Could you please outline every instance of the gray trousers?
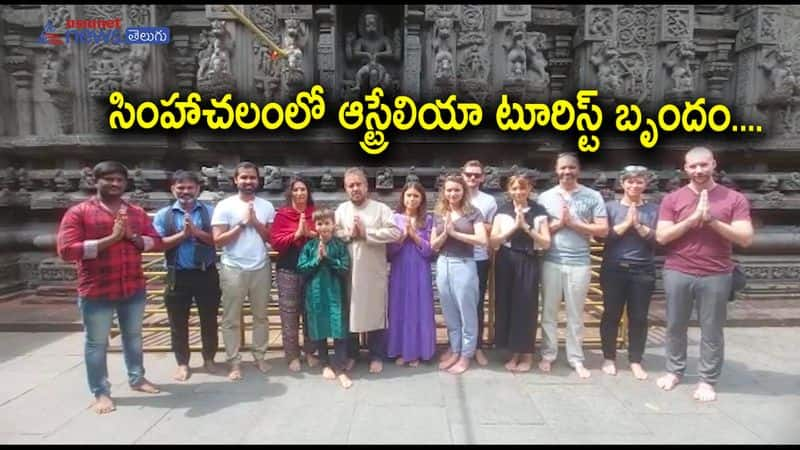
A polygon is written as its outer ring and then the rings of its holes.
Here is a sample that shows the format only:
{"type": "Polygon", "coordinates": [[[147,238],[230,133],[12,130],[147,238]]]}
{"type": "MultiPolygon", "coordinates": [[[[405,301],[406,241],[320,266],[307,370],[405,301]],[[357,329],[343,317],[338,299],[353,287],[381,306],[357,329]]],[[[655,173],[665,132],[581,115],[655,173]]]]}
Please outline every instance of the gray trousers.
{"type": "Polygon", "coordinates": [[[584,330],[584,306],[591,279],[591,266],[559,264],[545,260],[542,266],[542,313],[541,324],[543,340],[541,351],[541,359],[552,362],[557,358],[558,350],[558,313],[561,300],[564,300],[567,315],[566,338],[566,350],[568,363],[573,367],[584,362],[584,355],[582,346],[584,330]]]}
{"type": "Polygon", "coordinates": [[[686,369],[687,331],[692,311],[695,307],[701,330],[700,358],[698,365],[700,380],[712,385],[716,383],[721,373],[724,357],[724,343],[723,328],[726,318],[728,299],[732,285],[732,274],[724,274],[701,276],[690,275],[666,268],[663,272],[663,281],[666,298],[667,329],[666,334],[666,371],[682,377],[686,369]]]}

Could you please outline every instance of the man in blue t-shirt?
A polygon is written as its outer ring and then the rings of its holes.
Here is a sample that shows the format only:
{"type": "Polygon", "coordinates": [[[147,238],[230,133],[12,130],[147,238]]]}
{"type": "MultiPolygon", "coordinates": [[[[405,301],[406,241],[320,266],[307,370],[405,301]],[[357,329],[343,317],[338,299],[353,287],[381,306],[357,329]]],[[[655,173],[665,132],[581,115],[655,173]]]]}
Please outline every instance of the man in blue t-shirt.
{"type": "Polygon", "coordinates": [[[216,255],[211,228],[211,218],[213,214],[213,207],[198,200],[201,184],[199,177],[190,171],[179,170],[173,173],[171,189],[176,201],[158,211],[153,222],[155,230],[163,237],[167,271],[167,284],[164,295],[170,325],[171,343],[178,367],[173,379],[185,382],[191,375],[189,366],[190,352],[188,333],[188,324],[192,300],[196,302],[200,319],[204,367],[207,372],[215,373],[214,359],[218,344],[218,326],[217,319],[220,301],[219,279],[216,266],[216,255]]]}
{"type": "Polygon", "coordinates": [[[542,271],[542,328],[543,342],[540,369],[545,372],[549,372],[558,352],[557,323],[559,304],[564,298],[567,312],[566,346],[568,362],[581,378],[588,378],[591,372],[583,366],[584,357],[582,348],[583,328],[583,309],[591,277],[590,241],[592,237],[605,237],[608,232],[605,203],[600,193],[580,184],[578,180],[580,167],[577,155],[570,153],[563,153],[558,156],[555,169],[560,184],[540,194],[537,201],[546,208],[550,217],[551,246],[545,255],[542,271]]]}

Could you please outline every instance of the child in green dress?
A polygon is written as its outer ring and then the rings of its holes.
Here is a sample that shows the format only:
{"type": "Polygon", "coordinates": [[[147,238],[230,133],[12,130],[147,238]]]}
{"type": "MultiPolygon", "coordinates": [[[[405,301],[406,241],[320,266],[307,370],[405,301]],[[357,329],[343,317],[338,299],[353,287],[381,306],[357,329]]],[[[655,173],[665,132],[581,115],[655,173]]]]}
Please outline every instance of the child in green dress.
{"type": "Polygon", "coordinates": [[[334,211],[325,208],[313,212],[313,217],[319,237],[308,241],[303,248],[299,257],[297,269],[305,278],[305,303],[309,336],[313,340],[323,366],[323,377],[327,379],[338,379],[344,388],[352,387],[352,382],[345,370],[347,354],[348,321],[345,312],[344,294],[345,296],[344,280],[350,265],[348,251],[344,243],[333,235],[335,223],[334,211]],[[334,351],[333,362],[328,359],[327,338],[334,339],[334,351]]]}

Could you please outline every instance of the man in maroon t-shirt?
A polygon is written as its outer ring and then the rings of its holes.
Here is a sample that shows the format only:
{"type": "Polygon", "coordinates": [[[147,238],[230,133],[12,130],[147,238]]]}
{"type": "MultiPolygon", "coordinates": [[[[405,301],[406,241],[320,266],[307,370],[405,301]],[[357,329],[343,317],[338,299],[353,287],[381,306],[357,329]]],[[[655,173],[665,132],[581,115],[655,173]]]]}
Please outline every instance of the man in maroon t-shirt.
{"type": "Polygon", "coordinates": [[[724,353],[723,327],[726,319],[727,302],[732,286],[732,273],[734,265],[731,256],[733,243],[745,248],[752,243],[754,231],[751,223],[749,203],[743,195],[714,182],[712,175],[716,165],[712,151],[703,147],[694,147],[686,154],[684,169],[691,180],[689,184],[665,196],[661,204],[656,234],[657,241],[667,249],[662,280],[667,301],[666,362],[667,374],[657,380],[658,386],[665,390],[671,390],[678,384],[686,369],[687,331],[692,309],[696,299],[701,332],[700,360],[698,366],[700,380],[693,397],[700,401],[713,401],[716,397],[714,386],[721,372],[724,353]]]}

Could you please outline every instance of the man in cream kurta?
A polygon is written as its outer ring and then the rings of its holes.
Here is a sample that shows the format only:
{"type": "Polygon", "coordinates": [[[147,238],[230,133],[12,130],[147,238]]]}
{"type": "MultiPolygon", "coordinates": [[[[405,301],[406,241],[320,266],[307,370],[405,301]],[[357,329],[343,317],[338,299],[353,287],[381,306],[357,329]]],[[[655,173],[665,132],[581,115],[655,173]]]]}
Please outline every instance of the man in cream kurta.
{"type": "Polygon", "coordinates": [[[366,332],[370,356],[370,373],[377,373],[382,370],[383,346],[383,336],[387,323],[388,279],[388,266],[386,256],[386,244],[396,241],[402,236],[401,230],[395,226],[390,208],[383,203],[368,198],[368,186],[366,176],[361,169],[352,168],[345,171],[344,184],[350,200],[340,205],[335,212],[337,236],[347,242],[352,262],[351,275],[349,313],[350,331],[355,333],[366,332]]]}

